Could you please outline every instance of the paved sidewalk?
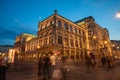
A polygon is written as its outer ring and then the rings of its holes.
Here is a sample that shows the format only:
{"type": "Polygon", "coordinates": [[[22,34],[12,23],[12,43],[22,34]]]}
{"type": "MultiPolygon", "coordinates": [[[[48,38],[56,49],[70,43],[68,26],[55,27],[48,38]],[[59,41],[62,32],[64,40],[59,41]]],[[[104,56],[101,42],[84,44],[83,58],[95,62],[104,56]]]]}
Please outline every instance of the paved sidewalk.
{"type": "MultiPolygon", "coordinates": [[[[115,68],[112,68],[109,72],[102,68],[101,64],[98,64],[95,70],[92,71],[91,74],[86,74],[86,68],[84,63],[79,61],[73,62],[68,62],[67,64],[70,70],[68,73],[67,78],[67,80],[120,80],[120,62],[118,59],[115,64],[114,63],[115,68]]],[[[15,66],[11,66],[8,70],[7,73],[7,77],[6,75],[7,79],[5,80],[38,80],[37,75],[37,71],[38,71],[37,67],[37,63],[35,62],[22,62],[15,66]]],[[[38,79],[41,80],[43,79],[38,79]]]]}

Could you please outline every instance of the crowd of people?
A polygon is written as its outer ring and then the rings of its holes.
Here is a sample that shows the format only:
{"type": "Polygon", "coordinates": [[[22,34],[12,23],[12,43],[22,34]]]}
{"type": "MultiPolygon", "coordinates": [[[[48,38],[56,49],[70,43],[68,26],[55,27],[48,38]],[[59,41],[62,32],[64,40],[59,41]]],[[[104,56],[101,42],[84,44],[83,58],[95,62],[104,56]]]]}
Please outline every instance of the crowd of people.
{"type": "MultiPolygon", "coordinates": [[[[59,56],[54,53],[52,52],[48,52],[50,53],[45,53],[39,57],[38,64],[38,80],[39,78],[41,79],[42,77],[42,80],[67,80],[67,73],[69,70],[66,64],[66,62],[68,58],[67,56],[63,54],[60,57],[59,55],[60,58],[57,57],[59,56]]],[[[84,55],[84,60],[86,61],[84,61],[86,65],[87,71],[86,70],[87,74],[89,73],[96,68],[96,64],[98,64],[99,63],[96,55],[92,53],[91,52],[88,56],[88,54],[84,55]]],[[[9,67],[9,65],[5,56],[0,56],[0,80],[5,80],[6,76],[6,71],[9,67]]],[[[102,55],[100,59],[101,64],[104,69],[109,70],[113,67],[113,60],[112,56],[110,56],[102,55]]]]}
{"type": "Polygon", "coordinates": [[[108,56],[103,54],[100,59],[96,59],[98,58],[94,55],[96,54],[91,53],[88,55],[87,53],[85,56],[85,62],[87,70],[86,73],[92,73],[90,72],[96,68],[96,64],[100,62],[102,65],[102,67],[108,71],[113,67],[113,57],[112,56],[108,56]],[[98,61],[99,60],[101,61],[98,61]]]}
{"type": "Polygon", "coordinates": [[[51,53],[48,53],[41,55],[40,59],[39,57],[38,66],[38,79],[40,77],[41,78],[42,76],[43,80],[53,79],[51,80],[66,80],[67,68],[65,65],[65,63],[67,59],[67,57],[65,55],[61,56],[61,62],[58,63],[57,60],[56,56],[53,52],[49,52],[51,53]],[[61,64],[63,65],[60,65],[61,64]]]}

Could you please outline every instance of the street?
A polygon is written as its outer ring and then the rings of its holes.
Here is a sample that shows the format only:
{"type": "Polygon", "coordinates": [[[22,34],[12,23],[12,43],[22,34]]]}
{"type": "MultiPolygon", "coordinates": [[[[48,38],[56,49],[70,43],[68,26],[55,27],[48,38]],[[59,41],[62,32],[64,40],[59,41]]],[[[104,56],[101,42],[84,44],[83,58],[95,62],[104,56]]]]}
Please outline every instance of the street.
{"type": "MultiPolygon", "coordinates": [[[[69,69],[69,71],[67,75],[67,80],[120,80],[120,60],[117,60],[115,61],[113,66],[115,66],[110,70],[109,71],[104,69],[103,69],[100,63],[98,64],[97,65],[95,69],[89,74],[86,73],[86,67],[84,63],[79,61],[72,62],[74,61],[67,62],[67,65],[69,69]]],[[[24,61],[20,62],[16,65],[11,66],[7,71],[6,76],[6,80],[40,80],[42,79],[38,79],[37,74],[38,69],[37,68],[37,63],[35,62],[27,62],[24,61]]]]}

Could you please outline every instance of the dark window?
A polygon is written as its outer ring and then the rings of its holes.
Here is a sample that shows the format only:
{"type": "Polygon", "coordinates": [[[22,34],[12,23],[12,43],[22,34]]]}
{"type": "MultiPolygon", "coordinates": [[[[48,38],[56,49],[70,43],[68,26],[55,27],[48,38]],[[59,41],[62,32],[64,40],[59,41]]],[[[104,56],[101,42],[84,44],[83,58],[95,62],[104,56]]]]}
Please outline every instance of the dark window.
{"type": "Polygon", "coordinates": [[[70,26],[70,31],[72,31],[72,26],[70,26]]]}
{"type": "Polygon", "coordinates": [[[75,42],[76,46],[77,48],[78,46],[78,41],[75,42]]]}
{"type": "Polygon", "coordinates": [[[58,27],[62,26],[61,25],[61,21],[58,20],[58,27]]]}
{"type": "Polygon", "coordinates": [[[64,27],[67,31],[68,30],[68,26],[65,22],[64,27]]]}
{"type": "Polygon", "coordinates": [[[71,38],[70,43],[71,47],[73,47],[74,46],[73,41],[71,38]]]}
{"type": "Polygon", "coordinates": [[[50,21],[50,25],[52,25],[52,21],[50,21]]]}
{"type": "Polygon", "coordinates": [[[52,44],[53,42],[53,36],[49,37],[49,44],[52,44]]]}
{"type": "Polygon", "coordinates": [[[75,31],[76,34],[77,32],[77,28],[76,27],[74,31],[75,31]]]}
{"type": "Polygon", "coordinates": [[[58,44],[62,44],[62,36],[58,36],[58,44]]]}

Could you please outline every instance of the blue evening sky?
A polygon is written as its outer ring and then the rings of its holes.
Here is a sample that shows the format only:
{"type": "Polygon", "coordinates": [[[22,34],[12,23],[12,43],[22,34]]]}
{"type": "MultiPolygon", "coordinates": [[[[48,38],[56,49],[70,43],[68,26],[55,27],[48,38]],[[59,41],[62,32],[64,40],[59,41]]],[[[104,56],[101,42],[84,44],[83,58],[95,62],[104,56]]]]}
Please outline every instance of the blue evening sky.
{"type": "Polygon", "coordinates": [[[120,10],[120,0],[0,0],[0,45],[4,45],[8,44],[9,45],[13,45],[15,41],[15,38],[16,36],[21,34],[22,33],[26,33],[37,34],[38,22],[40,17],[42,18],[39,20],[44,20],[44,19],[52,14],[55,9],[58,10],[58,14],[74,22],[75,21],[82,19],[89,16],[93,16],[98,24],[104,28],[107,28],[109,31],[110,39],[113,40],[120,40],[120,19],[119,19],[115,17],[116,13],[120,10]]]}

